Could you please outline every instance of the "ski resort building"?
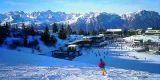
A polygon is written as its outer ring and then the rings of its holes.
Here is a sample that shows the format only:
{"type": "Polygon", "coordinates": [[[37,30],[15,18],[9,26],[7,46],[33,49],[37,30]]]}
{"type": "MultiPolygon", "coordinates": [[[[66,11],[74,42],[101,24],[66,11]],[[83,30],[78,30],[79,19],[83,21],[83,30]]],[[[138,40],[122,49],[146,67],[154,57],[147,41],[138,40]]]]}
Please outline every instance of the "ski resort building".
{"type": "Polygon", "coordinates": [[[107,29],[106,32],[113,34],[118,34],[122,33],[122,29],[107,29]]]}
{"type": "Polygon", "coordinates": [[[50,51],[52,52],[52,56],[58,58],[66,59],[67,57],[70,61],[71,60],[76,57],[81,55],[80,52],[80,47],[77,45],[69,45],[65,48],[68,48],[65,50],[63,50],[59,49],[61,50],[50,51]]]}
{"type": "Polygon", "coordinates": [[[160,30],[146,30],[145,33],[147,35],[160,35],[160,30]]]}
{"type": "Polygon", "coordinates": [[[128,32],[129,35],[141,35],[142,33],[142,29],[129,29],[128,32]]]}
{"type": "Polygon", "coordinates": [[[77,45],[68,45],[67,50],[68,51],[74,51],[72,52],[76,51],[80,51],[80,47],[77,45]]]}
{"type": "Polygon", "coordinates": [[[90,40],[76,40],[76,41],[66,44],[66,46],[71,45],[77,45],[81,47],[90,47],[91,46],[93,42],[90,40]]]}
{"type": "Polygon", "coordinates": [[[104,37],[102,36],[89,36],[87,37],[83,37],[83,40],[88,40],[93,42],[94,43],[99,43],[103,41],[104,41],[104,37]]]}
{"type": "Polygon", "coordinates": [[[121,37],[123,33],[122,30],[123,29],[107,29],[105,33],[104,34],[104,38],[108,40],[109,39],[113,39],[119,37],[121,37]]]}
{"type": "Polygon", "coordinates": [[[142,46],[143,44],[143,39],[135,39],[134,42],[134,46],[142,46]]]}

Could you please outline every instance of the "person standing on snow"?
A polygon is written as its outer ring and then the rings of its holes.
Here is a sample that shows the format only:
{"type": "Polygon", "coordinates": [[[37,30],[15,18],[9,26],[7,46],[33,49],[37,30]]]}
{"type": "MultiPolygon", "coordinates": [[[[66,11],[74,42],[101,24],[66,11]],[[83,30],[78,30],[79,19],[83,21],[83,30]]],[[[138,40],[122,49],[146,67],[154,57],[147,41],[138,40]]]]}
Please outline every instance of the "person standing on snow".
{"type": "Polygon", "coordinates": [[[105,76],[106,74],[105,66],[107,65],[105,63],[101,58],[99,63],[98,66],[98,68],[99,66],[102,72],[102,75],[105,76]]]}

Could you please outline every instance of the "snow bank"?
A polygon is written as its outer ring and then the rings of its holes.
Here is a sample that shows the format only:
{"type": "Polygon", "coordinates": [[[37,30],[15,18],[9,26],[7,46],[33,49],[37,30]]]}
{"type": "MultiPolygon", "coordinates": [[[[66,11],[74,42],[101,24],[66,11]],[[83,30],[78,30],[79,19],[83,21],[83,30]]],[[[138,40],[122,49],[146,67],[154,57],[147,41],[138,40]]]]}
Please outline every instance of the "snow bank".
{"type": "Polygon", "coordinates": [[[9,50],[4,48],[0,48],[0,62],[1,64],[12,65],[34,65],[49,66],[54,66],[59,65],[57,66],[64,65],[76,65],[74,66],[78,65],[76,66],[80,65],[83,66],[81,65],[86,65],[86,64],[74,61],[73,63],[73,61],[69,61],[60,59],[58,59],[51,57],[43,56],[35,54],[28,54],[21,51],[20,52],[15,50],[9,50]]]}
{"type": "Polygon", "coordinates": [[[135,35],[133,36],[132,36],[124,38],[126,41],[133,42],[134,40],[135,39],[139,39],[137,40],[141,39],[145,41],[152,40],[150,41],[156,42],[160,42],[160,37],[155,35],[135,35]]]}

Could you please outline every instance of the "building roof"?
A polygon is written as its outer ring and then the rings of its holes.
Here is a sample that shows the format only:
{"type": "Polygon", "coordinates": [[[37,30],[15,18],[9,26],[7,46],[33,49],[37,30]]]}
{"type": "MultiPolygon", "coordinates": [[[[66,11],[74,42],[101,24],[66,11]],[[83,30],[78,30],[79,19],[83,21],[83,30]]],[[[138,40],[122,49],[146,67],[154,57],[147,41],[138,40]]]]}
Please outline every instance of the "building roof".
{"type": "Polygon", "coordinates": [[[160,34],[160,30],[146,30],[145,33],[154,34],[160,34]]]}
{"type": "Polygon", "coordinates": [[[146,29],[151,30],[153,29],[150,27],[146,29]]]}
{"type": "Polygon", "coordinates": [[[72,45],[67,46],[69,47],[77,47],[79,45],[77,45],[72,44],[72,45]]]}
{"type": "Polygon", "coordinates": [[[123,30],[121,29],[108,29],[105,31],[110,32],[121,32],[123,30]]]}

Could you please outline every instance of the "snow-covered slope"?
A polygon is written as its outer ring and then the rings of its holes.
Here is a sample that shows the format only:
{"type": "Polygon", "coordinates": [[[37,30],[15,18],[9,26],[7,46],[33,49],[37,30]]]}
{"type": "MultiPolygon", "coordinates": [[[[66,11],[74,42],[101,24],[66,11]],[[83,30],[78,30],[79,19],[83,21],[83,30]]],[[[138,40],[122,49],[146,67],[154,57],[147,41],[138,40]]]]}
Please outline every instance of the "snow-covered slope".
{"type": "MultiPolygon", "coordinates": [[[[107,66],[107,74],[106,76],[102,76],[101,74],[101,70],[96,66],[89,64],[76,61],[69,61],[52,58],[53,57],[42,56],[34,54],[29,54],[21,52],[0,48],[0,51],[1,49],[2,53],[0,53],[0,79],[9,80],[20,80],[25,79],[44,80],[123,80],[158,80],[159,77],[160,79],[160,75],[158,74],[151,73],[139,71],[129,70],[111,67],[107,66]]],[[[94,63],[94,61],[96,62],[93,57],[91,58],[94,63]]],[[[84,54],[83,58],[85,56],[84,54]]]]}
{"type": "Polygon", "coordinates": [[[101,73],[99,69],[96,67],[92,65],[87,64],[76,61],[70,61],[58,59],[52,57],[42,56],[35,54],[29,54],[21,52],[14,50],[9,50],[4,48],[0,48],[0,51],[2,51],[2,53],[0,53],[0,79],[3,80],[19,80],[26,79],[43,80],[88,80],[93,79],[91,80],[106,79],[104,80],[108,79],[107,76],[103,77],[100,73],[101,73]]]}
{"type": "Polygon", "coordinates": [[[130,50],[125,50],[125,48],[124,46],[124,50],[118,49],[110,49],[106,48],[102,49],[104,48],[91,49],[83,52],[84,54],[81,56],[76,58],[75,61],[77,61],[89,63],[95,65],[97,65],[100,59],[102,59],[106,62],[108,67],[112,67],[125,69],[129,70],[142,71],[152,73],[160,73],[160,68],[159,70],[160,62],[159,64],[160,58],[159,60],[160,56],[154,55],[148,55],[145,53],[138,53],[134,51],[130,50]],[[143,66],[145,67],[142,67],[143,66]]]}
{"type": "Polygon", "coordinates": [[[34,54],[32,54],[28,53],[28,54],[22,51],[13,50],[9,50],[5,48],[0,48],[1,53],[0,54],[0,64],[11,65],[32,65],[47,66],[55,66],[59,65],[57,66],[72,65],[76,65],[74,66],[79,65],[85,65],[85,64],[78,62],[74,62],[65,60],[57,59],[50,57],[40,55],[34,54]]]}
{"type": "MultiPolygon", "coordinates": [[[[54,45],[57,47],[48,47],[44,45],[41,41],[39,41],[42,51],[40,52],[34,51],[36,52],[32,53],[32,49],[28,48],[20,47],[14,50],[10,50],[6,48],[4,47],[6,46],[0,47],[0,78],[2,80],[21,80],[25,79],[42,80],[158,80],[160,77],[160,68],[159,70],[160,62],[160,56],[156,55],[151,55],[144,53],[140,53],[136,52],[131,48],[126,45],[128,44],[124,44],[122,48],[120,46],[114,47],[118,44],[111,44],[104,47],[98,48],[84,48],[81,50],[82,56],[76,58],[72,61],[62,60],[64,59],[58,59],[51,57],[50,51],[62,46],[67,42],[73,41],[79,39],[80,39],[84,36],[82,35],[72,35],[66,40],[62,40],[58,39],[57,45],[54,45]],[[101,71],[97,66],[98,63],[100,58],[101,58],[106,62],[107,66],[106,67],[107,73],[106,77],[101,75],[101,71]],[[39,54],[45,54],[43,55],[37,55],[39,54]]],[[[151,36],[147,38],[149,39],[153,39],[151,38],[158,40],[155,36],[151,36]]],[[[29,36],[28,40],[32,40],[32,37],[29,36]]],[[[125,39],[126,41],[130,40],[132,39],[126,38],[125,39]]],[[[34,37],[39,39],[39,36],[34,37]]],[[[55,36],[57,35],[53,34],[51,34],[55,36]]],[[[136,37],[140,37],[142,36],[138,36],[136,37]]]]}
{"type": "Polygon", "coordinates": [[[9,12],[4,14],[0,14],[0,21],[3,23],[8,22],[17,23],[24,22],[28,22],[33,23],[31,22],[38,23],[46,23],[50,24],[51,23],[64,21],[68,20],[72,20],[76,17],[74,16],[78,17],[80,15],[78,14],[67,14],[63,12],[53,12],[49,10],[47,11],[36,12],[28,13],[24,13],[23,11],[19,11],[9,12]]]}
{"type": "Polygon", "coordinates": [[[128,14],[125,14],[121,17],[126,21],[125,25],[131,27],[140,28],[144,29],[142,28],[153,27],[159,27],[160,25],[159,20],[160,22],[160,16],[158,12],[150,11],[143,10],[141,11],[140,11],[128,14]]]}

